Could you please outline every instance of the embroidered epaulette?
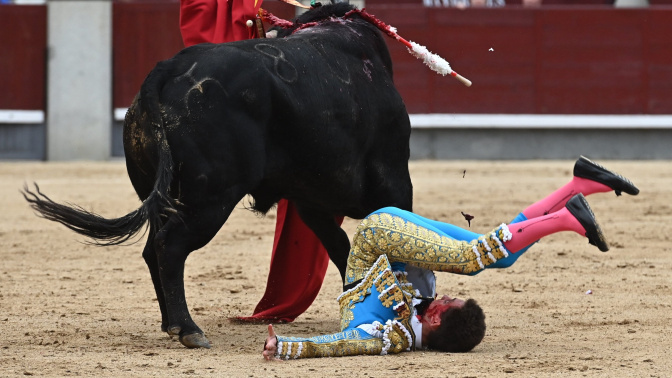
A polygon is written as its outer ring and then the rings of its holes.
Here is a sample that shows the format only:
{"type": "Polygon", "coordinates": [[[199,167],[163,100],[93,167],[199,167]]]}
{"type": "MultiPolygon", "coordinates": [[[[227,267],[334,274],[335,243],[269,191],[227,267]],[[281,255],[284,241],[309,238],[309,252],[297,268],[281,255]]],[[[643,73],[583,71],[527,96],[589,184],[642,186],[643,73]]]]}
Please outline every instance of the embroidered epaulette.
{"type": "Polygon", "coordinates": [[[410,317],[411,315],[411,311],[408,304],[406,302],[402,302],[397,304],[394,308],[394,309],[397,313],[397,319],[406,319],[410,317]]]}
{"type": "Polygon", "coordinates": [[[361,282],[351,289],[341,294],[337,299],[340,307],[341,325],[342,330],[348,327],[354,318],[353,310],[356,304],[363,301],[367,295],[376,295],[382,306],[393,309],[396,313],[395,319],[401,319],[410,316],[410,307],[405,303],[410,303],[411,298],[400,286],[390,265],[386,255],[381,255],[369,270],[361,282]]]}
{"type": "Polygon", "coordinates": [[[375,287],[378,292],[383,292],[386,286],[391,286],[395,284],[395,276],[393,272],[389,269],[385,269],[379,276],[375,278],[374,283],[375,287]]]}
{"type": "Polygon", "coordinates": [[[375,280],[376,282],[380,282],[378,279],[381,274],[390,269],[389,261],[385,255],[381,255],[367,272],[364,278],[353,288],[342,293],[337,299],[338,303],[342,307],[351,303],[361,302],[368,291],[373,285],[375,280]]]}
{"type": "Polygon", "coordinates": [[[413,287],[412,283],[408,281],[408,273],[404,271],[395,271],[394,273],[399,284],[404,293],[404,295],[408,298],[420,297],[421,295],[419,291],[413,287]]]}
{"type": "Polygon", "coordinates": [[[391,307],[404,300],[404,293],[395,282],[394,284],[388,287],[379,294],[378,298],[383,306],[387,307],[391,307]]]}

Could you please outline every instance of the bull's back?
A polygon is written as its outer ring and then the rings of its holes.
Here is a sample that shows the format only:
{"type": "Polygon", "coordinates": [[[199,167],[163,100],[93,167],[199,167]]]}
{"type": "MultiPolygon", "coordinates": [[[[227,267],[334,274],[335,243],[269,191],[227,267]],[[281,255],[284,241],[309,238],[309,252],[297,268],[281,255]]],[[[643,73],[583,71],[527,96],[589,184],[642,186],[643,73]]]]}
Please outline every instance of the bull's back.
{"type": "MultiPolygon", "coordinates": [[[[349,29],[345,27],[332,34],[306,31],[285,39],[260,39],[216,45],[204,44],[187,48],[173,58],[157,65],[143,85],[142,98],[132,106],[126,121],[124,140],[129,174],[139,194],[148,192],[152,187],[144,184],[156,165],[156,133],[151,124],[151,101],[156,101],[167,140],[176,162],[199,160],[203,162],[227,160],[249,170],[262,170],[252,175],[258,182],[287,197],[313,197],[316,202],[333,202],[334,192],[346,202],[364,196],[364,191],[384,186],[383,172],[391,177],[408,175],[408,144],[410,126],[404,104],[392,81],[389,53],[382,42],[383,49],[362,47],[380,46],[381,42],[363,43],[360,36],[347,36],[349,29]],[[156,92],[156,100],[144,94],[156,92]]],[[[239,172],[230,168],[225,173],[230,176],[239,172]]]]}
{"type": "MultiPolygon", "coordinates": [[[[335,157],[362,158],[372,149],[383,148],[398,148],[409,140],[399,142],[398,135],[410,135],[410,126],[404,104],[393,83],[387,50],[362,49],[360,44],[343,37],[344,31],[334,32],[334,36],[324,36],[325,32],[311,33],[307,31],[272,45],[257,44],[255,48],[264,52],[258,58],[261,62],[271,98],[273,115],[269,121],[274,127],[269,130],[272,136],[270,140],[285,143],[284,150],[305,156],[306,152],[328,167],[335,157]]],[[[301,159],[307,164],[315,160],[301,159]]]]}

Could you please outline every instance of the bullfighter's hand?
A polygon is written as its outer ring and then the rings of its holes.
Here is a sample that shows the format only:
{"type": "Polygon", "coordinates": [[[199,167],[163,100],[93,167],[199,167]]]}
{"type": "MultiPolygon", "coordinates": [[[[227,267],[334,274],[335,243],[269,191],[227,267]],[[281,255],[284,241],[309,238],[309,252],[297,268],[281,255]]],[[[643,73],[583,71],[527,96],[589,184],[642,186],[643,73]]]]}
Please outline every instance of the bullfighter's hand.
{"type": "Polygon", "coordinates": [[[268,337],[265,342],[264,349],[262,354],[265,360],[270,361],[282,361],[274,356],[277,350],[277,346],[278,340],[273,328],[272,324],[268,324],[268,337]]]}

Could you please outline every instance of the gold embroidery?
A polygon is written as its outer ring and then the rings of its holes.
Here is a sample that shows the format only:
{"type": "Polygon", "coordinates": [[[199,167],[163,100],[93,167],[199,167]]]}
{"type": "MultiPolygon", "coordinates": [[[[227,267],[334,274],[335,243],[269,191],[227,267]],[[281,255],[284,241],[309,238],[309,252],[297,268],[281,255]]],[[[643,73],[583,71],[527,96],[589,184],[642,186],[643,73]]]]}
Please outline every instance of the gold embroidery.
{"type": "Polygon", "coordinates": [[[304,351],[300,357],[336,357],[343,356],[366,355],[377,355],[381,353],[383,345],[382,340],[377,338],[364,340],[340,340],[326,345],[322,344],[318,345],[310,343],[304,344],[304,351]]]}
{"type": "Polygon", "coordinates": [[[396,285],[392,286],[384,292],[380,294],[379,298],[383,306],[388,307],[392,306],[397,302],[403,302],[404,296],[402,290],[396,285]]]}
{"type": "Polygon", "coordinates": [[[342,330],[346,329],[349,325],[352,320],[354,320],[354,315],[352,309],[354,309],[354,304],[352,303],[345,306],[341,306],[341,322],[340,320],[341,330],[342,330]]]}
{"type": "Polygon", "coordinates": [[[390,332],[388,336],[390,341],[391,346],[387,353],[399,353],[408,348],[409,344],[402,330],[398,326],[394,325],[393,327],[393,331],[390,332]]]}
{"type": "MultiPolygon", "coordinates": [[[[369,216],[361,222],[353,239],[353,245],[351,250],[346,273],[346,281],[350,283],[362,279],[373,262],[382,254],[387,254],[390,261],[408,263],[415,266],[431,270],[467,274],[481,270],[476,255],[472,249],[475,244],[479,250],[484,250],[484,245],[476,240],[469,242],[459,241],[440,234],[424,227],[419,226],[398,216],[385,213],[377,213],[369,216]]],[[[496,259],[503,258],[504,254],[494,239],[492,233],[485,234],[484,242],[491,246],[491,252],[496,259]]],[[[489,257],[481,257],[481,261],[485,267],[493,262],[489,257]]],[[[501,235],[501,230],[497,229],[494,234],[501,235]]],[[[487,249],[480,255],[487,256],[487,249]]]]}
{"type": "Polygon", "coordinates": [[[374,284],[374,281],[380,281],[381,273],[388,272],[393,275],[389,268],[389,263],[387,259],[382,259],[376,264],[374,259],[374,266],[370,267],[368,275],[354,288],[342,294],[338,299],[341,315],[341,330],[346,329],[354,318],[352,311],[354,308],[355,303],[363,301],[369,290],[374,284]]]}
{"type": "Polygon", "coordinates": [[[395,277],[392,271],[390,270],[385,270],[374,282],[377,291],[381,293],[385,290],[387,286],[390,286],[395,284],[395,277]]]}
{"type": "Polygon", "coordinates": [[[396,310],[398,315],[396,319],[396,320],[405,319],[411,316],[411,313],[409,308],[407,304],[405,302],[396,308],[396,310]]]}
{"type": "MultiPolygon", "coordinates": [[[[291,350],[295,353],[290,354],[290,358],[333,357],[359,355],[376,355],[381,353],[383,346],[383,341],[378,338],[371,337],[367,334],[357,330],[351,330],[335,334],[319,336],[308,339],[291,337],[278,336],[278,340],[284,344],[295,344],[298,346],[291,350]],[[299,343],[303,343],[300,356],[296,356],[299,343]]],[[[284,349],[279,357],[285,358],[287,354],[284,349]]]]}

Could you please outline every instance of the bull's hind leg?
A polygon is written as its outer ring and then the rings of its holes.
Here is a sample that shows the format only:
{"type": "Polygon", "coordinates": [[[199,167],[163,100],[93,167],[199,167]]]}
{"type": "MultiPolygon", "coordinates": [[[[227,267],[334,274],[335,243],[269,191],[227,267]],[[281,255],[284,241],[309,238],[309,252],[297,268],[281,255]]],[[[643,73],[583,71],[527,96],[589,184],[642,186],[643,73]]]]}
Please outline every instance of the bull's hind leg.
{"type": "Polygon", "coordinates": [[[154,239],[155,233],[151,229],[143,253],[143,258],[148,267],[159,305],[162,317],[161,330],[167,333],[168,321],[165,298],[159,273],[159,268],[154,239]]]}
{"type": "Polygon", "coordinates": [[[171,215],[167,222],[156,235],[154,242],[158,265],[158,273],[165,302],[165,313],[162,325],[169,334],[179,336],[180,342],[187,347],[192,348],[204,347],[209,348],[210,344],[203,332],[191,318],[187,305],[184,288],[184,269],[186,259],[191,252],[206,245],[223,225],[241,196],[236,201],[229,201],[225,206],[218,202],[202,204],[198,207],[190,206],[180,214],[171,215]]]}
{"type": "Polygon", "coordinates": [[[297,210],[301,218],[304,222],[315,234],[320,240],[327,251],[331,261],[334,263],[339,270],[342,280],[344,281],[350,245],[349,239],[346,233],[335,220],[333,215],[322,211],[303,206],[297,203],[297,210]]]}

